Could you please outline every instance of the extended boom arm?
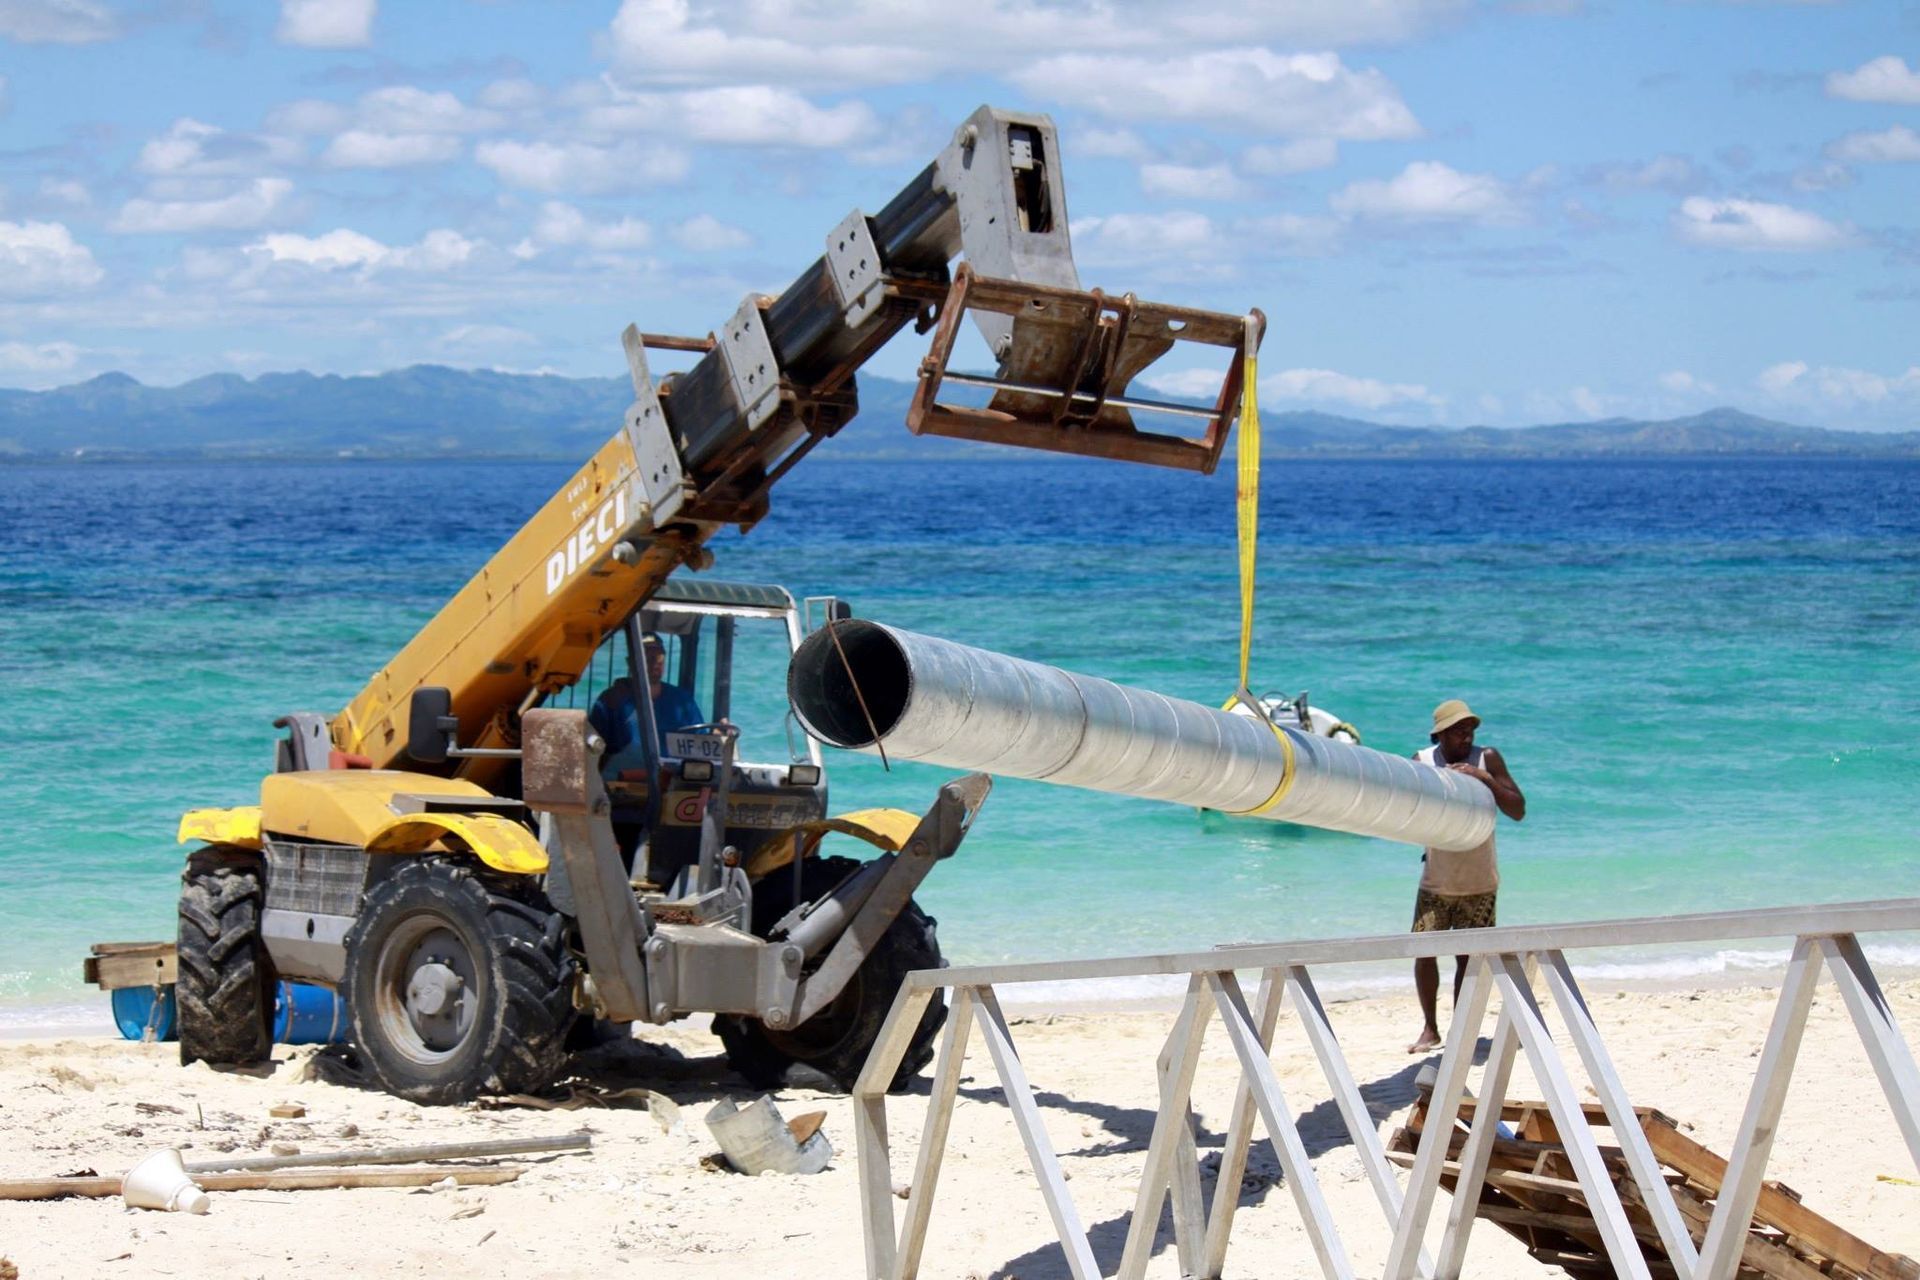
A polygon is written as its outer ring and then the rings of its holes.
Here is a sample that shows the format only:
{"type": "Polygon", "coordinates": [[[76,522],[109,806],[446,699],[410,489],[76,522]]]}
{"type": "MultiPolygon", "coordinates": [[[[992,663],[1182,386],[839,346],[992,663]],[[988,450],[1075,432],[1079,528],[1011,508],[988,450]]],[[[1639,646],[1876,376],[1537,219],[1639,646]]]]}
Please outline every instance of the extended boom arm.
{"type": "MultiPolygon", "coordinates": [[[[406,752],[408,701],[417,687],[446,686],[462,742],[493,749],[517,742],[519,713],[578,678],[597,647],[682,564],[705,567],[705,542],[727,523],[749,528],[766,514],[768,491],[801,457],[854,416],[856,370],[909,322],[936,331],[907,423],[915,431],[1211,472],[1240,403],[1242,360],[1232,357],[1213,406],[1197,407],[1132,397],[1134,377],[1182,340],[1250,354],[1261,336],[1262,318],[1171,307],[1081,290],[1071,253],[1057,143],[1050,119],[982,107],[956,134],[952,143],[876,215],[854,211],[828,236],[825,253],[776,298],[749,296],[716,334],[702,340],[623,334],[635,395],[620,429],[332,721],[333,747],[382,768],[396,765],[406,752]],[[998,365],[992,378],[946,371],[960,317],[970,310],[998,365]],[[644,355],[649,346],[701,352],[693,368],[656,384],[644,355]],[[943,380],[991,390],[986,406],[958,407],[937,400],[943,380]],[[1198,435],[1145,431],[1135,425],[1136,412],[1200,422],[1198,435]]],[[[461,771],[479,781],[499,760],[470,756],[461,771]]]]}

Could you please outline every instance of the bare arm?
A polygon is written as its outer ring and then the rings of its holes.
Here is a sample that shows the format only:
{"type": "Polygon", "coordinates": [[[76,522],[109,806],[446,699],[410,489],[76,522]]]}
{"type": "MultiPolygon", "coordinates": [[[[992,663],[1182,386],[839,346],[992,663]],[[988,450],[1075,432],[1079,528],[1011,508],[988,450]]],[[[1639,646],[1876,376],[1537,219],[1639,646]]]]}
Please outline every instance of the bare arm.
{"type": "Polygon", "coordinates": [[[1524,820],[1526,804],[1525,797],[1513,779],[1498,751],[1489,747],[1484,750],[1482,757],[1484,768],[1478,768],[1462,763],[1448,764],[1447,769],[1471,776],[1489,787],[1501,812],[1514,821],[1524,820]]]}

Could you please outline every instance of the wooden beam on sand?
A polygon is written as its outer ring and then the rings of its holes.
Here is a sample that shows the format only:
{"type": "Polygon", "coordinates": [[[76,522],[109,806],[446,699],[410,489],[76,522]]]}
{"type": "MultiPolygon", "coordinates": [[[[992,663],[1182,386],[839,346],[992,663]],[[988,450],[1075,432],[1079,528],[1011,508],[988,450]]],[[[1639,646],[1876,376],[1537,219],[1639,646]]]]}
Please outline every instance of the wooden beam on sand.
{"type": "MultiPolygon", "coordinates": [[[[515,1181],[525,1170],[518,1166],[450,1169],[443,1167],[319,1170],[199,1174],[193,1180],[205,1191],[294,1190],[427,1186],[450,1179],[457,1185],[496,1185],[515,1181]]],[[[120,1196],[123,1178],[116,1176],[79,1176],[0,1181],[0,1200],[49,1200],[69,1197],[100,1198],[120,1196]]]]}

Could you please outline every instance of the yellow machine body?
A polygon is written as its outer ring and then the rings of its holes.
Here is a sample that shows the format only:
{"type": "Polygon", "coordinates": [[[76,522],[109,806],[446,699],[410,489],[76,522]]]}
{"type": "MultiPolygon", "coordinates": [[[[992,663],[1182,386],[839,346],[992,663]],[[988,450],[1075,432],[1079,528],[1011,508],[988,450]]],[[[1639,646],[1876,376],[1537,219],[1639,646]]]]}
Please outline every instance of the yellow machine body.
{"type": "Polygon", "coordinates": [[[290,840],[366,848],[369,853],[416,854],[464,846],[489,867],[511,874],[544,874],[548,857],[532,832],[515,820],[490,812],[408,812],[404,798],[431,797],[437,801],[472,800],[478,809],[495,800],[491,794],[470,782],[402,771],[353,769],[272,774],[263,779],[261,805],[224,809],[197,809],[183,816],[177,839],[259,849],[265,832],[290,840]]]}
{"type": "MultiPolygon", "coordinates": [[[[704,530],[679,524],[673,534],[653,534],[653,513],[638,475],[634,440],[624,428],[613,436],[366,685],[331,722],[332,743],[343,752],[364,757],[379,771],[405,758],[410,696],[418,687],[441,686],[449,689],[461,744],[498,748],[513,744],[506,713],[524,705],[533,693],[563,689],[579,677],[602,640],[677,567],[704,530]],[[623,543],[633,548],[632,563],[622,563],[613,553],[623,543]]],[[[498,762],[471,760],[463,773],[485,778],[498,762]]]]}

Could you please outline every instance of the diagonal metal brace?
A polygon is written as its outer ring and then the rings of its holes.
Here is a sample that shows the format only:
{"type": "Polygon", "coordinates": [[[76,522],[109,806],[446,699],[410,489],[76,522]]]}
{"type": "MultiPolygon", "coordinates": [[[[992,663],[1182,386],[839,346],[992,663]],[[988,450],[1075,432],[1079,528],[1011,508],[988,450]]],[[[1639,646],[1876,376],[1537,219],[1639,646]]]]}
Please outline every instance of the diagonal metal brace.
{"type": "Polygon", "coordinates": [[[892,863],[819,967],[799,984],[791,1026],[803,1023],[828,1006],[863,964],[937,862],[951,856],[962,842],[992,786],[992,779],[984,773],[974,773],[942,785],[937,798],[899,852],[884,856],[892,863]]]}

